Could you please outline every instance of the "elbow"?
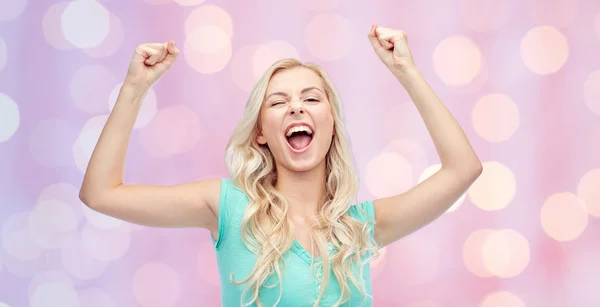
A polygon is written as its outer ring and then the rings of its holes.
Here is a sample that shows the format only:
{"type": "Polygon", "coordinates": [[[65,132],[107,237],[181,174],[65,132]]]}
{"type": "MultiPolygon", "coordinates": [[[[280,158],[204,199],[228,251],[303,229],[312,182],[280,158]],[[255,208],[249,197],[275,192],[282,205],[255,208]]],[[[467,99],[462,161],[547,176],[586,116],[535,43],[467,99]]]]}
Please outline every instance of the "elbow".
{"type": "Polygon", "coordinates": [[[88,188],[84,186],[82,186],[79,191],[79,192],[78,196],[81,202],[89,208],[97,211],[102,202],[101,199],[101,195],[102,193],[95,191],[91,190],[88,188]]]}

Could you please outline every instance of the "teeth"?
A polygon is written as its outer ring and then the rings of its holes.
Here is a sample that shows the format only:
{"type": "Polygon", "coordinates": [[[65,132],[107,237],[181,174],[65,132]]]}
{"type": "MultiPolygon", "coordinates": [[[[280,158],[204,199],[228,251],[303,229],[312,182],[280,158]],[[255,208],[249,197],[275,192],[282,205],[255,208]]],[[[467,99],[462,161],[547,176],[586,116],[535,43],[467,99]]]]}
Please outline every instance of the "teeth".
{"type": "Polygon", "coordinates": [[[287,131],[286,136],[287,137],[291,136],[292,133],[297,132],[304,131],[311,135],[313,134],[313,132],[309,127],[305,125],[300,125],[302,126],[295,126],[291,128],[287,131]]]}

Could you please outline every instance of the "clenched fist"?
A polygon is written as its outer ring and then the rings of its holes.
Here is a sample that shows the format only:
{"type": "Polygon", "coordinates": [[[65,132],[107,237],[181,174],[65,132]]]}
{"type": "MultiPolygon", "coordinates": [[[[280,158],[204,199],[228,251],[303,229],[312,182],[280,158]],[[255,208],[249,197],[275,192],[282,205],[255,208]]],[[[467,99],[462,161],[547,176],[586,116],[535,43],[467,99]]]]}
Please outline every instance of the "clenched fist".
{"type": "Polygon", "coordinates": [[[125,83],[136,87],[145,88],[151,87],[170,68],[175,61],[179,53],[179,52],[173,40],[164,43],[150,43],[142,44],[136,47],[133,57],[130,63],[125,81],[125,83]]]}

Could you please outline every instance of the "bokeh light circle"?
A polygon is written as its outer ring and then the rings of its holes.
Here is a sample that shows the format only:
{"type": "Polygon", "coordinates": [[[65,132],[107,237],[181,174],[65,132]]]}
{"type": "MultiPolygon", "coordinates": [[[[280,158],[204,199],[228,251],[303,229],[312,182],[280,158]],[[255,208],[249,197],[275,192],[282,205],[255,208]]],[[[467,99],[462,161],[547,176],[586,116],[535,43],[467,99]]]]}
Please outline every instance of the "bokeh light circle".
{"type": "Polygon", "coordinates": [[[487,295],[482,301],[479,306],[482,307],[508,307],[506,306],[515,307],[526,307],[526,304],[517,296],[507,291],[498,291],[500,292],[495,292],[487,295]]]}
{"type": "Polygon", "coordinates": [[[530,259],[529,243],[527,239],[521,234],[513,230],[508,229],[495,231],[489,234],[486,238],[481,251],[483,259],[483,263],[488,271],[497,277],[506,278],[514,277],[520,275],[525,269],[529,263],[530,259]]]}
{"type": "Polygon", "coordinates": [[[600,70],[595,70],[587,77],[584,83],[584,96],[585,102],[587,106],[591,111],[597,115],[600,115],[600,70]]]}
{"type": "Polygon", "coordinates": [[[493,275],[486,267],[484,261],[482,252],[484,244],[487,240],[488,236],[495,232],[493,229],[480,229],[471,233],[467,238],[463,244],[462,253],[464,263],[468,271],[481,278],[492,277],[493,275]]]}
{"type": "Polygon", "coordinates": [[[106,100],[110,95],[117,81],[116,77],[111,71],[104,67],[99,65],[81,67],[74,75],[70,85],[70,90],[71,96],[77,108],[89,114],[106,113],[106,100]]]}
{"type": "Polygon", "coordinates": [[[77,218],[69,205],[59,200],[45,200],[36,204],[29,216],[28,223],[28,228],[32,237],[36,243],[45,248],[50,249],[57,249],[62,248],[67,240],[76,234],[77,222],[77,218]]]}
{"type": "Polygon", "coordinates": [[[83,218],[83,214],[82,210],[83,204],[79,198],[79,188],[72,185],[72,184],[64,182],[60,182],[46,186],[41,192],[37,200],[38,203],[49,200],[57,200],[61,201],[70,206],[70,211],[76,218],[77,225],[83,218]]]}
{"type": "Polygon", "coordinates": [[[472,112],[472,118],[474,130],[483,138],[488,141],[494,143],[505,141],[509,139],[514,134],[518,128],[520,119],[518,107],[509,97],[503,94],[494,93],[483,96],[477,101],[472,112]]]}
{"type": "Polygon", "coordinates": [[[66,284],[70,287],[74,287],[73,281],[65,274],[61,271],[55,270],[48,270],[50,271],[45,271],[38,274],[32,278],[28,288],[29,297],[32,297],[36,290],[38,286],[50,282],[62,282],[66,284]]]}
{"type": "Polygon", "coordinates": [[[85,53],[94,58],[106,57],[114,54],[121,46],[124,40],[124,32],[123,25],[121,21],[118,16],[112,13],[109,13],[110,28],[109,32],[104,40],[98,45],[92,48],[86,48],[82,49],[85,53]]]}
{"type": "Polygon", "coordinates": [[[466,85],[473,81],[480,71],[482,64],[482,56],[479,47],[469,38],[462,36],[454,36],[443,39],[436,47],[433,53],[433,63],[434,69],[437,75],[446,85],[453,86],[461,86],[466,85]]]}
{"type": "Polygon", "coordinates": [[[233,81],[239,88],[247,92],[251,91],[259,79],[254,72],[254,54],[263,46],[259,45],[251,45],[247,46],[244,46],[237,50],[232,59],[230,67],[233,81]]]}
{"type": "Polygon", "coordinates": [[[138,302],[144,307],[157,306],[169,306],[174,303],[180,294],[181,290],[180,279],[179,274],[172,268],[166,264],[160,263],[148,263],[139,268],[136,272],[133,279],[133,293],[138,302]]]}
{"type": "Polygon", "coordinates": [[[76,291],[69,284],[59,281],[54,281],[42,284],[37,287],[30,299],[30,306],[33,307],[61,306],[62,307],[80,307],[76,291]]]}
{"type": "Polygon", "coordinates": [[[569,241],[577,239],[582,233],[588,225],[588,214],[586,210],[585,205],[582,200],[572,193],[565,192],[553,194],[545,201],[542,207],[540,216],[543,229],[552,239],[559,241],[569,241]]]}
{"type": "Polygon", "coordinates": [[[427,153],[424,147],[420,143],[408,138],[403,138],[399,139],[395,139],[386,144],[382,152],[389,152],[398,154],[404,157],[411,162],[413,173],[413,181],[415,182],[419,181],[420,176],[419,171],[421,170],[425,171],[428,166],[427,153]]]}
{"type": "Polygon", "coordinates": [[[353,30],[350,22],[345,18],[335,13],[326,13],[317,15],[310,20],[306,27],[304,37],[307,48],[310,53],[317,58],[323,61],[330,61],[342,59],[349,52],[353,42],[353,30]]]}
{"type": "Polygon", "coordinates": [[[214,26],[226,33],[229,39],[233,38],[233,20],[229,13],[221,7],[211,4],[209,5],[203,5],[190,12],[185,22],[185,32],[188,37],[197,28],[203,26],[214,26]]]}
{"type": "Polygon", "coordinates": [[[78,137],[73,146],[73,155],[77,168],[83,173],[85,173],[88,164],[99,138],[108,117],[106,114],[102,116],[97,116],[90,119],[86,122],[80,132],[78,137]]]}
{"type": "Polygon", "coordinates": [[[221,71],[228,63],[232,54],[231,38],[228,34],[217,26],[207,25],[202,25],[194,28],[187,36],[184,47],[184,55],[187,62],[193,69],[202,74],[211,74],[221,71]]]}
{"type": "Polygon", "coordinates": [[[541,75],[546,75],[554,73],[561,69],[565,63],[569,55],[569,47],[567,39],[558,29],[550,26],[539,26],[528,31],[521,41],[521,45],[520,50],[522,59],[527,68],[534,73],[541,75]]]}
{"type": "Polygon", "coordinates": [[[383,152],[374,157],[367,165],[365,176],[367,187],[372,194],[378,198],[387,197],[400,194],[409,190],[414,184],[412,167],[409,161],[400,154],[389,152],[383,152]]]}
{"type": "Polygon", "coordinates": [[[69,50],[75,48],[69,41],[67,41],[63,34],[61,26],[61,21],[62,15],[66,7],[69,5],[70,1],[63,1],[54,4],[49,7],[44,14],[42,21],[42,29],[44,37],[47,43],[53,47],[57,49],[62,51],[69,50]]]}
{"type": "Polygon", "coordinates": [[[97,228],[90,224],[86,224],[81,232],[81,237],[85,250],[97,259],[107,261],[117,260],[125,255],[129,249],[131,240],[131,233],[123,228],[119,228],[103,229],[97,228]]]}
{"type": "Polygon", "coordinates": [[[115,305],[114,301],[111,298],[106,292],[105,290],[98,288],[88,288],[79,291],[78,293],[79,305],[82,307],[114,307],[115,305]]]}
{"type": "Polygon", "coordinates": [[[16,20],[24,11],[28,4],[28,0],[11,0],[7,1],[0,1],[0,22],[11,21],[16,20]]]}
{"type": "Polygon", "coordinates": [[[295,47],[291,44],[285,41],[270,41],[261,45],[260,45],[253,55],[252,64],[252,70],[254,74],[257,78],[261,77],[268,68],[275,62],[284,58],[294,58],[299,59],[299,54],[295,47]]]}
{"type": "Polygon", "coordinates": [[[2,225],[2,245],[5,251],[13,257],[19,260],[26,261],[30,261],[39,258],[45,250],[40,246],[31,238],[28,227],[29,212],[21,212],[13,215],[6,219],[2,225]]]}
{"type": "Polygon", "coordinates": [[[80,280],[91,280],[100,277],[106,270],[109,264],[108,261],[98,259],[92,255],[85,249],[83,241],[78,237],[72,237],[61,250],[61,262],[65,271],[69,273],[72,276],[80,280]]]}
{"type": "Polygon", "coordinates": [[[600,169],[594,169],[589,171],[581,178],[577,187],[577,196],[584,202],[587,212],[591,215],[596,217],[600,217],[600,169]]]}
{"type": "Polygon", "coordinates": [[[483,169],[481,174],[475,182],[474,182],[466,192],[472,202],[481,209],[487,211],[491,211],[500,210],[508,206],[515,196],[516,192],[516,180],[514,174],[507,166],[495,161],[483,162],[483,169]]]}
{"type": "Polygon", "coordinates": [[[103,5],[96,1],[82,0],[73,0],[64,9],[61,20],[61,26],[64,36],[70,43],[79,48],[92,48],[100,45],[110,32],[110,17],[109,13],[103,5]]]}
{"type": "Polygon", "coordinates": [[[8,57],[8,51],[7,45],[5,41],[1,36],[0,39],[0,71],[2,71],[6,65],[8,57]]]}
{"type": "Polygon", "coordinates": [[[0,143],[8,141],[15,134],[21,123],[20,116],[19,108],[16,102],[10,97],[4,93],[0,93],[0,143]]]}

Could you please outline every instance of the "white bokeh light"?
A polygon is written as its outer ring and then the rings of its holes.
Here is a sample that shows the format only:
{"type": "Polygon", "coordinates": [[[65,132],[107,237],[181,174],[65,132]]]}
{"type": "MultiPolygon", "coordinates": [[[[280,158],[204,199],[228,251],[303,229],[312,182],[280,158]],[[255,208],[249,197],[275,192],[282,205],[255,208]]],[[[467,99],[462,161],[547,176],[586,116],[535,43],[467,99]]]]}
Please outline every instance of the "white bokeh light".
{"type": "Polygon", "coordinates": [[[61,26],[64,36],[70,43],[79,48],[91,48],[99,46],[107,36],[110,30],[110,17],[109,13],[103,5],[94,0],[76,0],[69,3],[63,13],[61,20],[61,26]]]}
{"type": "MultiPolygon", "coordinates": [[[[146,93],[142,103],[137,117],[134,125],[134,129],[142,128],[146,126],[153,118],[157,112],[157,99],[155,91],[151,87],[146,93]]],[[[109,98],[108,105],[109,112],[112,112],[117,100],[121,90],[123,83],[119,83],[112,91],[109,98]]]]}
{"type": "Polygon", "coordinates": [[[58,200],[45,200],[36,204],[29,216],[28,227],[30,234],[36,243],[45,248],[50,249],[55,249],[62,248],[67,240],[76,234],[77,218],[68,204],[58,200]]]}
{"type": "Polygon", "coordinates": [[[263,75],[268,68],[276,61],[286,58],[294,58],[298,59],[300,57],[298,52],[294,46],[288,42],[279,40],[277,41],[270,41],[260,45],[253,55],[252,64],[252,70],[255,76],[258,78],[263,75]]]}
{"type": "Polygon", "coordinates": [[[19,260],[28,261],[37,259],[43,254],[44,249],[35,242],[31,237],[28,228],[28,222],[29,212],[20,212],[9,217],[2,225],[2,245],[5,251],[9,253],[13,257],[19,260]]]}
{"type": "Polygon", "coordinates": [[[112,55],[117,51],[122,44],[124,40],[124,32],[123,25],[121,21],[117,15],[110,13],[110,30],[107,36],[99,45],[92,48],[86,48],[82,49],[85,53],[92,57],[96,58],[105,57],[112,55]]]}
{"type": "Polygon", "coordinates": [[[100,277],[106,270],[110,262],[104,260],[100,260],[91,255],[85,248],[82,241],[78,236],[68,241],[61,250],[61,261],[65,270],[74,277],[80,280],[91,280],[100,277]]]}
{"type": "Polygon", "coordinates": [[[0,38],[0,71],[2,71],[6,65],[8,56],[7,45],[3,38],[1,36],[0,38]]]}
{"type": "Polygon", "coordinates": [[[127,252],[129,248],[131,239],[131,233],[124,227],[119,228],[103,229],[97,228],[90,224],[86,224],[81,232],[81,237],[84,247],[91,255],[100,260],[109,261],[118,259],[124,256],[127,252]]]}
{"type": "Polygon", "coordinates": [[[410,162],[403,156],[399,154],[391,152],[383,152],[373,158],[367,165],[365,177],[367,186],[370,192],[376,197],[387,197],[399,194],[407,191],[414,185],[413,178],[413,171],[410,162]]]}
{"type": "Polygon", "coordinates": [[[89,288],[87,289],[83,289],[78,292],[79,304],[80,306],[91,307],[113,307],[116,305],[111,298],[103,289],[97,288],[89,288]]]}
{"type": "Polygon", "coordinates": [[[48,271],[44,271],[34,276],[29,284],[28,291],[29,297],[32,297],[39,285],[41,285],[50,282],[62,282],[66,284],[71,287],[74,287],[74,283],[66,274],[61,271],[55,270],[50,270],[48,271]]]}
{"type": "Polygon", "coordinates": [[[109,116],[99,116],[92,118],[85,123],[73,147],[73,154],[77,168],[84,174],[94,149],[99,139],[101,133],[108,117],[109,116]]]}
{"type": "Polygon", "coordinates": [[[7,21],[12,21],[18,18],[24,11],[28,3],[28,0],[8,0],[6,1],[0,1],[0,22],[7,21]]]}
{"type": "Polygon", "coordinates": [[[467,37],[463,36],[448,37],[439,42],[433,53],[433,65],[436,73],[445,84],[451,86],[463,86],[468,84],[473,81],[480,72],[483,60],[479,46],[474,41],[467,37]]]}
{"type": "Polygon", "coordinates": [[[63,182],[51,184],[43,188],[36,202],[40,202],[48,200],[59,200],[69,205],[70,207],[70,211],[74,214],[76,218],[77,224],[83,219],[83,214],[82,210],[83,204],[79,198],[79,188],[69,183],[63,182]]]}
{"type": "Polygon", "coordinates": [[[77,108],[82,111],[91,114],[106,113],[106,103],[118,81],[116,76],[108,69],[100,65],[84,66],[77,70],[73,77],[70,86],[70,93],[74,103],[77,108]]]}
{"type": "Polygon", "coordinates": [[[204,25],[215,26],[221,29],[227,34],[230,39],[233,35],[233,20],[231,16],[227,11],[220,7],[212,4],[208,5],[203,5],[196,8],[189,14],[185,22],[185,32],[187,36],[198,27],[204,25]]]}
{"type": "Polygon", "coordinates": [[[71,307],[79,307],[78,296],[74,289],[66,283],[58,281],[54,281],[39,285],[36,289],[30,299],[30,307],[46,307],[50,306],[71,307]]]}
{"type": "Polygon", "coordinates": [[[20,126],[20,115],[19,108],[16,102],[10,97],[4,93],[0,93],[0,143],[4,142],[12,138],[12,137],[20,126]]]}
{"type": "Polygon", "coordinates": [[[54,4],[49,7],[44,14],[42,21],[42,29],[45,40],[49,44],[53,47],[61,51],[68,50],[75,48],[64,36],[61,26],[61,20],[63,12],[70,2],[66,1],[62,1],[54,4]]]}
{"type": "Polygon", "coordinates": [[[229,63],[232,53],[231,39],[228,33],[216,26],[208,25],[202,25],[194,28],[187,36],[184,46],[183,54],[187,63],[196,71],[203,74],[209,74],[219,72],[229,63]]]}

